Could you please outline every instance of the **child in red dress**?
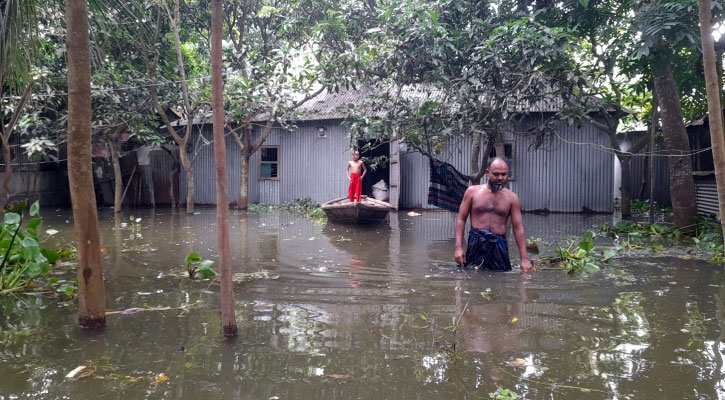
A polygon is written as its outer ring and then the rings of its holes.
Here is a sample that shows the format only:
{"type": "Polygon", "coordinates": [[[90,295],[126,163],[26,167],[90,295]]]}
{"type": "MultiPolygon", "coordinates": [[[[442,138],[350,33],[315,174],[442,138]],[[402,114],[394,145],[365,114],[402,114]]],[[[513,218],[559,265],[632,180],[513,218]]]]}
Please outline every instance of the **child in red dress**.
{"type": "Polygon", "coordinates": [[[361,202],[362,185],[362,181],[367,171],[364,162],[359,160],[360,156],[358,151],[354,151],[352,155],[352,161],[349,161],[346,169],[346,173],[350,183],[348,191],[348,195],[350,202],[356,201],[361,202]]]}

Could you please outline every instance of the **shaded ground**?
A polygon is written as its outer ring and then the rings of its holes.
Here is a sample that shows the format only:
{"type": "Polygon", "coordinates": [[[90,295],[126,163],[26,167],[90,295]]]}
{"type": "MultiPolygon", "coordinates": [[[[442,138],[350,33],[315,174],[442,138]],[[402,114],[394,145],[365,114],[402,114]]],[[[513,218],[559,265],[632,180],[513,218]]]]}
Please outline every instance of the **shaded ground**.
{"type": "MultiPolygon", "coordinates": [[[[120,226],[130,214],[115,222],[112,214],[101,214],[107,308],[115,312],[135,307],[172,307],[164,310],[109,315],[106,332],[90,334],[76,328],[75,305],[40,296],[0,297],[0,399],[21,398],[153,398],[191,399],[212,396],[245,399],[314,399],[485,398],[498,387],[508,387],[528,399],[541,398],[601,399],[606,398],[724,398],[722,342],[723,301],[722,267],[703,261],[673,257],[617,258],[617,266],[586,276],[568,276],[559,271],[544,270],[526,277],[519,273],[463,273],[451,267],[454,221],[450,213],[426,212],[419,216],[393,215],[388,227],[350,228],[329,224],[323,226],[287,212],[232,213],[231,224],[234,269],[238,274],[266,270],[269,278],[235,284],[239,338],[231,344],[220,337],[218,286],[170,275],[184,270],[183,259],[191,250],[210,258],[216,251],[215,210],[206,210],[189,217],[161,209],[156,216],[145,210],[133,212],[142,219],[140,229],[120,226]],[[63,377],[80,364],[94,374],[72,382],[63,377]],[[462,313],[456,333],[446,329],[462,313]]],[[[612,217],[557,214],[542,216],[525,214],[526,235],[552,242],[612,222],[612,217]]],[[[62,231],[56,237],[73,237],[69,212],[44,210],[44,227],[62,231]]]]}

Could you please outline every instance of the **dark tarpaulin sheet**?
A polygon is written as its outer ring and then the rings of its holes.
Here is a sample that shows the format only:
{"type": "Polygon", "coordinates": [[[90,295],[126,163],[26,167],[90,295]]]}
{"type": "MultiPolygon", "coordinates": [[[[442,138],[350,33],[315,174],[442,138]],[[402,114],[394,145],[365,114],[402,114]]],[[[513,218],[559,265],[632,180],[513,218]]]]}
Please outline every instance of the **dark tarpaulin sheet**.
{"type": "Polygon", "coordinates": [[[430,183],[428,197],[428,204],[453,212],[458,213],[465,191],[468,187],[469,177],[459,172],[450,164],[430,158],[429,157],[430,171],[430,183]]]}

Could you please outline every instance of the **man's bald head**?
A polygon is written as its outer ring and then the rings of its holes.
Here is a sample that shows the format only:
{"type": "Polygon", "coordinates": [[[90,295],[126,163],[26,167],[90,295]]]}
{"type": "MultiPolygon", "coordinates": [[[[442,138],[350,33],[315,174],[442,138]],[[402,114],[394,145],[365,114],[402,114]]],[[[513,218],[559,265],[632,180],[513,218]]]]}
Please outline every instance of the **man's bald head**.
{"type": "Polygon", "coordinates": [[[493,157],[488,160],[488,165],[487,169],[490,170],[493,166],[494,168],[498,167],[502,167],[507,169],[508,171],[508,166],[505,160],[500,157],[493,157]]]}
{"type": "Polygon", "coordinates": [[[494,157],[489,159],[487,171],[488,177],[488,182],[490,189],[494,192],[500,191],[504,189],[508,179],[508,165],[502,158],[498,157],[494,157]]]}

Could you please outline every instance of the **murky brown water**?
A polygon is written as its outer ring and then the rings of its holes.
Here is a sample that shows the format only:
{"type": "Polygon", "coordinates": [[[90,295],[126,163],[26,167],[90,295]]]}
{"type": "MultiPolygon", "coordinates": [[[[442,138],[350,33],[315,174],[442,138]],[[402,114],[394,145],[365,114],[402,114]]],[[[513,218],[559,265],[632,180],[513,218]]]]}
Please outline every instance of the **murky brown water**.
{"type": "MultiPolygon", "coordinates": [[[[147,398],[190,399],[214,397],[241,399],[482,399],[499,387],[509,388],[528,399],[696,399],[725,398],[723,327],[725,313],[722,267],[701,261],[670,258],[619,260],[620,269],[581,277],[548,270],[525,276],[518,273],[462,273],[451,267],[454,221],[449,213],[428,212],[416,217],[401,213],[391,219],[390,226],[362,229],[330,225],[322,226],[293,214],[273,212],[232,213],[231,228],[235,272],[267,271],[280,277],[235,284],[239,337],[233,344],[221,339],[218,286],[167,275],[183,269],[183,259],[192,249],[209,258],[215,253],[215,211],[210,209],[189,217],[160,208],[154,216],[150,210],[132,211],[143,219],[139,233],[126,228],[115,230],[112,213],[101,213],[108,310],[136,307],[173,307],[169,310],[110,315],[105,332],[92,334],[77,329],[75,308],[42,296],[0,297],[0,399],[31,398],[46,399],[147,398]],[[106,366],[89,377],[74,381],[63,380],[68,371],[93,360],[106,366]],[[447,328],[459,314],[463,315],[455,335],[447,328]],[[481,295],[487,288],[496,297],[492,300],[481,295]]],[[[608,216],[524,215],[527,236],[551,241],[583,232],[612,219],[608,216]]],[[[55,228],[69,239],[72,229],[68,211],[44,210],[44,229],[55,228]]],[[[132,213],[125,210],[124,223],[132,213]]]]}

